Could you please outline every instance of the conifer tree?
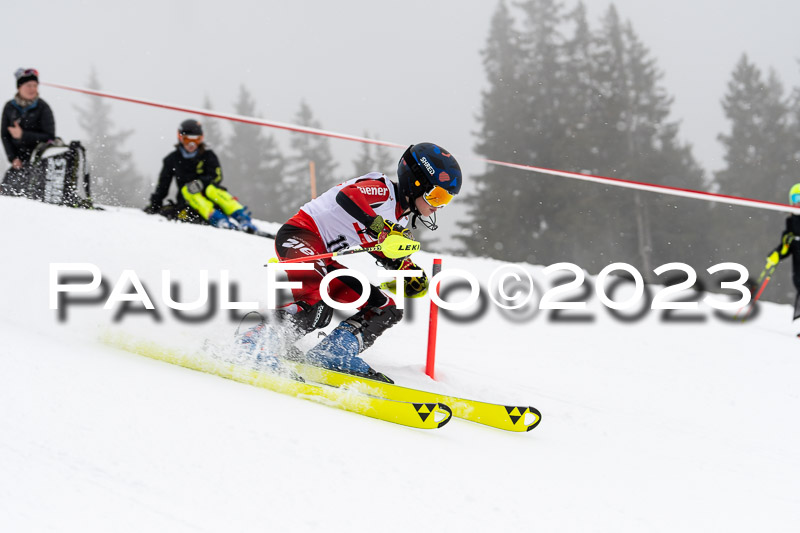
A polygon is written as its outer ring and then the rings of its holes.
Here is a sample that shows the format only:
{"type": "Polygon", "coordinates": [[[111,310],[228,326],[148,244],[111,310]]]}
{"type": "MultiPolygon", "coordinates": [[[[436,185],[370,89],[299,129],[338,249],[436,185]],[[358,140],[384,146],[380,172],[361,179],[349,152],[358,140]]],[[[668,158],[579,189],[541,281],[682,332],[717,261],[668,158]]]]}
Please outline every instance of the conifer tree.
{"type": "Polygon", "coordinates": [[[519,5],[522,11],[524,31],[521,35],[522,65],[521,87],[525,90],[525,105],[518,120],[522,120],[526,142],[528,160],[537,166],[552,168],[557,167],[561,160],[558,148],[566,130],[562,113],[568,104],[565,98],[568,89],[564,75],[566,62],[565,51],[565,39],[560,28],[565,19],[563,3],[558,0],[526,0],[519,5]]]}
{"type": "MultiPolygon", "coordinates": [[[[714,174],[715,186],[726,194],[786,203],[789,187],[798,181],[797,137],[792,138],[791,100],[784,99],[782,86],[774,72],[765,80],[760,69],[744,53],[734,68],[721,106],[730,122],[730,130],[717,136],[724,148],[725,167],[714,174]]],[[[785,214],[761,210],[731,210],[717,205],[712,223],[707,230],[726,237],[719,245],[718,256],[727,261],[735,261],[745,265],[755,278],[763,267],[767,252],[776,245],[777,237],[784,226],[785,214]]],[[[792,291],[788,270],[777,273],[770,287],[771,294],[764,294],[768,298],[787,290],[792,291]]]]}
{"type": "MultiPolygon", "coordinates": [[[[672,100],[661,85],[662,75],[630,23],[623,24],[615,8],[610,6],[596,35],[593,79],[599,95],[592,110],[589,131],[596,169],[599,174],[630,180],[698,189],[703,187],[702,171],[691,156],[690,148],[681,144],[678,138],[678,124],[669,120],[672,100]]],[[[606,212],[604,228],[607,238],[619,256],[648,272],[658,264],[653,255],[663,255],[660,249],[678,240],[676,236],[686,219],[661,221],[657,216],[681,203],[641,192],[617,191],[600,199],[606,212]]],[[[685,244],[693,239],[688,231],[682,240],[685,244]]],[[[664,253],[675,253],[672,245],[664,253]]]]}
{"type": "Polygon", "coordinates": [[[564,100],[566,105],[562,105],[561,116],[565,130],[564,141],[557,149],[560,155],[559,159],[564,167],[576,171],[592,168],[592,156],[598,151],[591,144],[592,139],[588,135],[590,115],[594,107],[597,94],[593,73],[594,68],[593,57],[595,40],[587,19],[586,8],[583,2],[579,2],[574,9],[565,15],[566,26],[572,30],[571,35],[566,38],[564,45],[566,61],[563,67],[564,87],[565,91],[564,100]]]}
{"type": "MultiPolygon", "coordinates": [[[[541,167],[576,171],[577,160],[573,159],[577,146],[573,138],[576,128],[569,121],[581,118],[572,116],[573,112],[578,113],[585,104],[578,101],[580,86],[573,86],[569,75],[570,53],[581,48],[566,37],[564,31],[570,22],[570,15],[561,0],[527,0],[519,4],[522,24],[518,48],[522,58],[518,89],[523,95],[523,105],[516,117],[521,135],[523,162],[541,167]]],[[[503,209],[509,209],[516,217],[506,234],[510,241],[504,246],[513,252],[510,259],[541,263],[550,263],[572,259],[577,239],[570,238],[566,224],[573,224],[575,220],[569,218],[579,185],[567,179],[527,172],[515,186],[509,199],[500,203],[503,209]]]]}
{"type": "MultiPolygon", "coordinates": [[[[202,125],[204,134],[204,140],[205,144],[215,151],[224,148],[225,140],[222,131],[222,120],[205,116],[199,119],[202,125]]],[[[204,109],[211,111],[214,108],[210,99],[206,94],[203,105],[204,109]]]]}
{"type": "Polygon", "coordinates": [[[800,87],[796,87],[793,91],[790,103],[790,143],[792,154],[790,159],[792,166],[789,172],[796,175],[795,182],[800,182],[800,87]]]}
{"type": "MultiPolygon", "coordinates": [[[[656,64],[629,24],[623,24],[612,5],[596,32],[589,27],[583,3],[568,12],[558,0],[528,0],[519,4],[523,28],[517,31],[511,13],[501,0],[494,16],[483,57],[490,89],[484,91],[476,151],[489,158],[551,168],[696,189],[704,186],[703,173],[691,155],[691,148],[678,140],[678,123],[668,121],[672,100],[664,91],[656,64]]],[[[473,178],[475,192],[467,198],[473,233],[462,238],[469,252],[548,264],[558,261],[573,261],[596,273],[611,260],[631,262],[649,268],[666,244],[684,240],[668,236],[670,231],[687,232],[689,216],[668,225],[656,217],[677,208],[680,202],[664,203],[661,197],[567,179],[490,167],[484,175],[473,178]]],[[[697,243],[689,237],[687,247],[697,243]]]]}
{"type": "MultiPolygon", "coordinates": [[[[514,25],[514,20],[504,0],[500,0],[491,21],[489,35],[482,56],[489,86],[483,93],[479,119],[481,126],[475,148],[477,153],[488,158],[514,162],[525,162],[527,153],[522,117],[526,106],[526,94],[521,82],[523,53],[520,47],[520,36],[514,25]]],[[[520,233],[527,234],[526,219],[522,215],[530,204],[530,197],[521,197],[530,180],[530,175],[526,172],[491,165],[487,167],[486,172],[471,178],[471,192],[461,202],[467,205],[468,215],[471,221],[469,234],[456,236],[471,254],[508,257],[517,245],[520,233]]]]}
{"type": "MultiPolygon", "coordinates": [[[[261,126],[232,121],[232,135],[229,137],[221,156],[224,180],[223,185],[229,186],[233,193],[237,195],[242,203],[250,208],[254,216],[261,219],[280,221],[284,220],[284,207],[280,201],[280,188],[284,170],[284,160],[273,137],[266,134],[261,126]]],[[[258,116],[254,99],[244,86],[240,86],[238,101],[233,105],[237,115],[254,117],[258,116]]]]}
{"type": "Polygon", "coordinates": [[[784,98],[784,89],[774,72],[764,81],[760,69],[743,54],[737,64],[728,85],[728,91],[722,103],[726,116],[731,121],[731,131],[727,134],[720,134],[718,138],[725,148],[726,168],[717,173],[715,177],[721,188],[730,194],[772,201],[782,201],[787,191],[797,179],[797,167],[794,161],[794,153],[797,148],[792,143],[790,122],[789,103],[784,98]]]}
{"type": "MultiPolygon", "coordinates": [[[[384,146],[363,143],[357,157],[353,160],[354,172],[353,177],[360,176],[370,172],[380,172],[391,176],[396,166],[396,162],[394,162],[388,148],[384,146]]],[[[371,138],[368,132],[364,132],[364,137],[371,138]]],[[[378,134],[376,138],[381,137],[378,134]]]]}
{"type": "MultiPolygon", "coordinates": [[[[314,162],[317,195],[321,194],[330,187],[341,181],[336,175],[336,163],[332,155],[327,137],[304,133],[292,133],[290,146],[293,151],[287,159],[287,169],[283,182],[283,198],[282,202],[287,208],[295,211],[301,205],[311,199],[310,180],[310,162],[314,162]]],[[[320,122],[315,118],[310,106],[303,100],[294,119],[295,124],[311,128],[322,129],[320,122]]]]}
{"type": "MultiPolygon", "coordinates": [[[[563,80],[561,84],[560,126],[563,130],[553,148],[556,159],[553,166],[562,170],[598,174],[597,161],[602,140],[594,137],[591,129],[593,118],[598,106],[595,66],[597,39],[588,22],[585,5],[580,1],[574,8],[566,13],[563,18],[564,30],[563,63],[560,75],[563,80]]],[[[558,183],[558,194],[553,193],[551,202],[559,207],[549,213],[547,223],[550,228],[550,249],[547,255],[555,260],[573,261],[594,270],[605,266],[595,262],[599,254],[588,252],[596,249],[599,243],[607,243],[609,236],[597,222],[608,216],[610,211],[604,208],[603,201],[614,203],[613,197],[603,198],[598,185],[551,177],[550,183],[558,183]],[[591,226],[591,231],[587,231],[587,226],[591,226]]]]}
{"type": "MultiPolygon", "coordinates": [[[[131,152],[124,151],[123,146],[134,130],[117,131],[111,118],[112,106],[108,101],[96,96],[90,96],[85,107],[75,106],[80,126],[85,133],[82,140],[87,152],[87,161],[90,169],[92,195],[95,203],[124,206],[142,207],[146,204],[150,186],[135,169],[131,152]]],[[[92,68],[87,86],[91,89],[99,91],[101,87],[96,70],[92,68]]]]}

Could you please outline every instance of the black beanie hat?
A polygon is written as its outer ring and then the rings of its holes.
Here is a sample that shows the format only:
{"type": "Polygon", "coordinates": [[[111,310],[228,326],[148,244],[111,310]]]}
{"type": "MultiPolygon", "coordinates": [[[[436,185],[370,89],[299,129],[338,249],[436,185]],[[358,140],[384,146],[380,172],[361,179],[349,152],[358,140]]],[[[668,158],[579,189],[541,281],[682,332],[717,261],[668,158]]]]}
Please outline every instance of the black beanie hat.
{"type": "Polygon", "coordinates": [[[30,81],[38,81],[38,70],[31,68],[20,68],[15,72],[15,76],[17,81],[17,88],[26,83],[30,81]]]}

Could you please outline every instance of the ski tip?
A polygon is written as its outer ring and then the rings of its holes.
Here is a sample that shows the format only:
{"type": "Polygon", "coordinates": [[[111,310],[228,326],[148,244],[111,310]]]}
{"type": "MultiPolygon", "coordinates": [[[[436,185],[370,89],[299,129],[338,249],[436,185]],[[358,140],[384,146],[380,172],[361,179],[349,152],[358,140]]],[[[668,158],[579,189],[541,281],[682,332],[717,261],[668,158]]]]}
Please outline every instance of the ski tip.
{"type": "Polygon", "coordinates": [[[535,420],[526,428],[526,432],[531,430],[538,426],[541,421],[541,414],[539,410],[533,407],[528,407],[529,412],[535,417],[535,420]]]}
{"type": "Polygon", "coordinates": [[[452,418],[453,414],[451,408],[445,404],[441,403],[437,403],[437,410],[443,415],[445,415],[443,419],[438,423],[437,428],[440,428],[447,424],[452,418]]]}

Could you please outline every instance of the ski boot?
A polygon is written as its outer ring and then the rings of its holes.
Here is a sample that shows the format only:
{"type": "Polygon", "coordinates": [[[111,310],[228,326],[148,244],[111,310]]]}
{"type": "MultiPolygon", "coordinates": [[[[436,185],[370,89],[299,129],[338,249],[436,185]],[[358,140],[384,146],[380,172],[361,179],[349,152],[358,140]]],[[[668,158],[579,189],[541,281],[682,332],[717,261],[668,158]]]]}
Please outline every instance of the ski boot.
{"type": "Polygon", "coordinates": [[[219,210],[215,209],[211,214],[208,219],[209,224],[215,227],[226,229],[231,229],[234,227],[231,223],[227,216],[219,210]]]}
{"type": "Polygon", "coordinates": [[[239,350],[256,370],[263,370],[284,375],[299,381],[303,381],[301,377],[283,363],[281,359],[298,360],[304,355],[291,343],[286,343],[291,334],[278,324],[268,324],[263,318],[259,323],[239,334],[237,330],[236,339],[239,350]]]}
{"type": "Polygon", "coordinates": [[[250,214],[246,208],[242,208],[232,213],[230,216],[232,218],[236,221],[238,225],[240,230],[249,233],[255,233],[259,230],[252,222],[250,214]]]}
{"type": "Polygon", "coordinates": [[[363,343],[361,334],[357,327],[346,321],[338,326],[316,346],[307,352],[306,357],[310,364],[353,375],[388,383],[395,383],[389,377],[373,369],[358,355],[363,350],[363,343]]]}
{"type": "Polygon", "coordinates": [[[254,369],[259,370],[264,370],[275,373],[281,373],[286,370],[274,354],[270,354],[263,341],[267,326],[263,321],[257,325],[252,327],[247,330],[237,338],[237,344],[240,354],[245,361],[254,369]]]}

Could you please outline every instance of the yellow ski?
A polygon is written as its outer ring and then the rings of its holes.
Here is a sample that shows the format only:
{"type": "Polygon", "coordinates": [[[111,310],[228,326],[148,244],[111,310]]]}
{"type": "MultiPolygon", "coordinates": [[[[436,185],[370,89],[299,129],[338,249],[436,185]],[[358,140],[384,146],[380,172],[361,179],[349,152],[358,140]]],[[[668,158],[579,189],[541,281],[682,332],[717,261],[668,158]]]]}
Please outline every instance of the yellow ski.
{"type": "Polygon", "coordinates": [[[282,375],[254,369],[232,363],[183,352],[173,349],[167,349],[150,342],[127,339],[117,335],[106,334],[101,339],[105,344],[153,359],[173,364],[281,393],[314,401],[333,407],[373,418],[420,429],[433,429],[442,427],[453,417],[450,409],[445,403],[430,401],[422,393],[418,399],[408,395],[407,400],[397,400],[372,395],[368,392],[359,391],[354,388],[341,388],[332,383],[316,383],[298,380],[282,375]]]}
{"type": "Polygon", "coordinates": [[[528,406],[509,406],[478,401],[404,387],[301,363],[284,361],[290,367],[310,381],[357,391],[372,396],[377,396],[397,401],[416,401],[422,400],[432,403],[443,403],[449,406],[452,411],[453,416],[496,428],[516,432],[527,432],[536,427],[541,420],[541,414],[536,408],[528,406]]]}

